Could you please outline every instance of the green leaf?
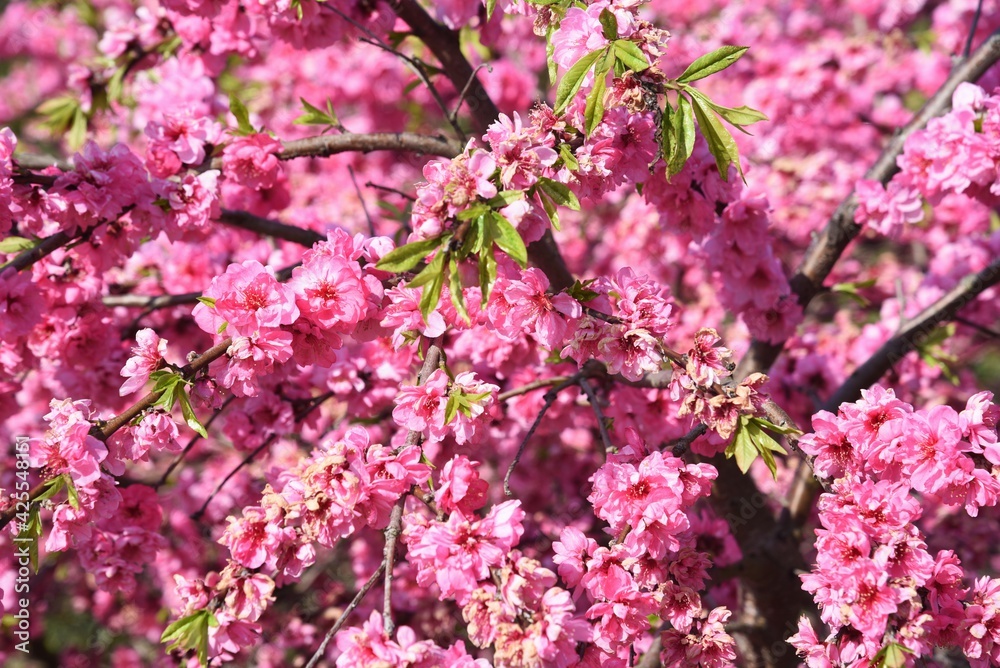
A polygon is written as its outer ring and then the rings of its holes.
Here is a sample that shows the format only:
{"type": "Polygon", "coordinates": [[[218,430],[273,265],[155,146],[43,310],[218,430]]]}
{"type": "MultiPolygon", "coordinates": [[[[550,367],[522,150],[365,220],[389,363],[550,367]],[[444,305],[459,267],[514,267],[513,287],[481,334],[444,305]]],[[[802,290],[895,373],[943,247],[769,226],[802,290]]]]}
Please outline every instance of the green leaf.
{"type": "Polygon", "coordinates": [[[187,425],[194,431],[203,438],[207,438],[208,436],[205,428],[198,419],[192,406],[186,390],[182,387],[179,392],[178,397],[180,403],[182,415],[187,425]]]}
{"type": "Polygon", "coordinates": [[[574,154],[571,146],[567,143],[560,143],[559,150],[560,156],[565,166],[572,171],[577,171],[579,168],[579,163],[574,154]]]}
{"type": "Polygon", "coordinates": [[[629,70],[636,72],[640,72],[648,69],[650,65],[646,56],[639,46],[631,41],[622,39],[614,41],[613,46],[617,59],[629,70]]]}
{"type": "Polygon", "coordinates": [[[513,203],[524,199],[524,191],[518,190],[506,190],[500,192],[486,203],[493,208],[502,208],[508,206],[513,203]]]}
{"type": "Polygon", "coordinates": [[[32,503],[29,508],[28,522],[18,525],[18,536],[19,542],[27,542],[28,550],[29,564],[33,572],[37,574],[39,565],[38,550],[38,540],[42,534],[42,526],[39,509],[40,507],[38,503],[32,503]]]}
{"type": "Polygon", "coordinates": [[[580,211],[580,203],[577,197],[567,185],[542,176],[538,181],[538,187],[557,204],[568,208],[575,211],[580,211]]]}
{"type": "Polygon", "coordinates": [[[326,112],[312,105],[303,98],[299,97],[305,112],[294,120],[292,124],[299,125],[321,125],[337,127],[340,125],[339,119],[332,106],[332,102],[328,99],[326,112]]]}
{"type": "Polygon", "coordinates": [[[79,508],[79,495],[71,478],[66,474],[64,474],[65,480],[65,485],[67,489],[68,502],[72,508],[78,510],[79,508]]]}
{"type": "Polygon", "coordinates": [[[667,173],[669,178],[680,172],[692,154],[695,137],[694,115],[690,102],[683,96],[679,96],[677,111],[671,115],[671,133],[674,140],[673,149],[668,161],[667,173]]]}
{"type": "Polygon", "coordinates": [[[29,239],[16,236],[10,236],[0,241],[0,254],[12,254],[24,251],[34,247],[36,242],[29,239]]]}
{"type": "Polygon", "coordinates": [[[593,66],[597,59],[608,52],[607,48],[596,50],[584,56],[565,73],[557,88],[555,113],[559,114],[563,112],[580,88],[587,74],[593,66]]]}
{"type": "Polygon", "coordinates": [[[457,213],[456,218],[461,221],[471,220],[481,216],[490,211],[490,205],[483,202],[475,202],[467,208],[457,213]]]}
{"type": "Polygon", "coordinates": [[[123,83],[127,68],[126,66],[119,66],[106,84],[106,93],[109,101],[117,102],[121,100],[123,92],[123,83]]]}
{"type": "Polygon", "coordinates": [[[249,118],[249,113],[246,107],[234,93],[230,97],[230,109],[237,121],[238,125],[238,134],[247,135],[255,133],[255,129],[251,124],[249,118]]]}
{"type": "Polygon", "coordinates": [[[677,80],[684,83],[698,80],[725,69],[737,61],[745,54],[749,47],[731,46],[723,46],[718,49],[695,60],[681,75],[677,80]]]}
{"type": "Polygon", "coordinates": [[[875,285],[877,279],[870,279],[865,281],[837,283],[830,287],[831,292],[844,295],[864,306],[868,306],[870,304],[869,300],[859,293],[859,290],[869,288],[875,285]]]}
{"type": "Polygon", "coordinates": [[[491,19],[492,15],[495,10],[497,0],[486,0],[487,20],[491,19]]]}
{"type": "Polygon", "coordinates": [[[482,293],[481,308],[485,308],[497,276],[497,263],[492,250],[486,249],[479,255],[479,276],[480,288],[482,293]]]}
{"type": "Polygon", "coordinates": [[[585,130],[587,135],[591,134],[603,118],[605,111],[605,95],[607,87],[607,76],[610,72],[615,61],[612,52],[608,50],[604,59],[595,70],[594,86],[586,98],[585,113],[585,130]]]}
{"type": "Polygon", "coordinates": [[[914,654],[912,650],[897,642],[890,642],[877,653],[873,658],[873,662],[877,668],[903,668],[906,664],[906,659],[905,654],[914,654]]]}
{"type": "Polygon", "coordinates": [[[445,423],[449,425],[458,413],[458,394],[451,394],[448,398],[446,405],[445,418],[445,423]]]}
{"type": "Polygon", "coordinates": [[[167,648],[168,653],[177,650],[195,650],[197,654],[200,664],[204,666],[208,664],[208,653],[209,627],[218,627],[218,621],[213,613],[208,610],[200,610],[192,614],[181,618],[168,626],[161,636],[160,643],[172,642],[167,648]]]}
{"type": "MultiPolygon", "coordinates": [[[[419,305],[423,317],[426,322],[431,314],[439,303],[441,290],[444,282],[444,273],[442,265],[431,278],[430,284],[424,286],[419,305]]],[[[440,253],[443,262],[444,253],[440,253]]]]}
{"type": "Polygon", "coordinates": [[[957,385],[960,380],[951,369],[951,365],[955,364],[958,360],[955,355],[944,350],[942,344],[948,339],[955,335],[956,327],[955,322],[937,328],[916,344],[917,351],[921,359],[929,366],[938,368],[950,382],[957,385]]]}
{"type": "Polygon", "coordinates": [[[740,415],[732,440],[725,451],[726,458],[731,458],[735,456],[736,462],[742,473],[746,473],[757,456],[758,452],[754,444],[747,428],[746,416],[740,415]]]}
{"type": "Polygon", "coordinates": [[[66,481],[66,474],[62,474],[46,482],[44,490],[35,500],[40,503],[48,500],[52,498],[64,488],[66,481]]]}
{"type": "Polygon", "coordinates": [[[455,307],[458,313],[466,323],[471,323],[464,301],[464,296],[460,274],[460,262],[454,258],[450,263],[449,278],[449,288],[452,303],[455,307]]]}
{"type": "Polygon", "coordinates": [[[719,105],[715,103],[704,94],[692,87],[686,86],[684,90],[691,95],[696,97],[713,110],[727,122],[745,132],[742,126],[749,125],[762,121],[769,120],[764,114],[745,105],[737,108],[730,108],[719,105]]]}
{"type": "Polygon", "coordinates": [[[197,299],[197,301],[205,305],[209,308],[215,308],[216,303],[216,299],[211,297],[199,296],[197,299]]]}
{"type": "Polygon", "coordinates": [[[599,16],[599,20],[602,26],[604,37],[610,41],[618,39],[618,25],[616,15],[608,9],[606,8],[601,11],[599,16]]]}
{"type": "Polygon", "coordinates": [[[443,273],[445,259],[448,253],[441,249],[429,264],[408,283],[408,287],[414,288],[424,286],[432,282],[435,276],[443,273]]]}
{"type": "Polygon", "coordinates": [[[432,251],[442,245],[442,236],[432,238],[411,243],[395,249],[381,258],[376,265],[376,269],[397,273],[407,271],[413,268],[420,262],[432,251]]]}
{"type": "Polygon", "coordinates": [[[81,107],[77,107],[67,137],[67,142],[70,149],[75,151],[83,146],[86,141],[86,137],[88,122],[87,116],[81,107]]]}
{"type": "Polygon", "coordinates": [[[776,476],[776,464],[773,453],[787,454],[782,446],[761,427],[765,427],[781,433],[798,433],[797,430],[786,427],[778,427],[763,419],[744,415],[740,415],[731,441],[725,452],[727,459],[735,456],[737,465],[743,473],[747,472],[755,459],[760,455],[773,476],[776,476]]]}
{"type": "Polygon", "coordinates": [[[694,113],[701,131],[707,142],[710,150],[715,157],[719,173],[723,180],[728,181],[728,169],[730,164],[734,164],[742,178],[743,174],[739,159],[738,149],[732,136],[715,115],[710,108],[703,104],[696,96],[692,98],[694,113]]]}
{"type": "Polygon", "coordinates": [[[508,220],[498,213],[494,212],[492,216],[492,230],[495,243],[522,267],[527,266],[527,249],[520,235],[508,220]]]}
{"type": "Polygon", "coordinates": [[[550,197],[542,190],[538,190],[537,193],[542,205],[554,228],[557,230],[561,230],[557,207],[550,197]]]}
{"type": "MultiPolygon", "coordinates": [[[[775,425],[765,418],[759,417],[754,417],[750,419],[750,421],[760,427],[774,433],[785,435],[799,435],[803,433],[794,427],[787,425],[783,426],[775,425]]],[[[780,452],[784,453],[784,449],[778,446],[780,452]]]]}

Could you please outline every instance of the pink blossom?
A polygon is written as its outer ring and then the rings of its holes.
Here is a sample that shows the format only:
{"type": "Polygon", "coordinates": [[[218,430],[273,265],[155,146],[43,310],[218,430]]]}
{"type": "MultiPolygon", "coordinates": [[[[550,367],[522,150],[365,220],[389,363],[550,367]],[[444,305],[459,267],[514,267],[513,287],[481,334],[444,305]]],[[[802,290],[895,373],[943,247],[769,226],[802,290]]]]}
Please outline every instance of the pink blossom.
{"type": "Polygon", "coordinates": [[[865,225],[886,236],[895,237],[908,225],[915,225],[924,219],[923,201],[916,189],[907,187],[895,180],[891,181],[887,189],[880,182],[869,180],[860,180],[855,187],[858,204],[855,214],[855,221],[860,225],[865,225]]]}
{"type": "Polygon", "coordinates": [[[8,340],[27,335],[41,318],[45,305],[44,300],[33,287],[31,277],[26,273],[19,273],[14,268],[0,269],[0,339],[8,340]]]}
{"type": "Polygon", "coordinates": [[[132,354],[121,371],[121,375],[127,378],[120,388],[120,395],[125,396],[141,389],[147,382],[151,373],[159,368],[162,364],[166,349],[167,342],[159,337],[152,329],[144,328],[135,333],[138,345],[132,348],[132,354]]]}
{"type": "Polygon", "coordinates": [[[426,525],[407,524],[403,533],[403,538],[408,547],[408,557],[418,568],[417,580],[423,587],[436,582],[443,598],[453,598],[463,606],[478,583],[489,578],[489,569],[500,565],[507,553],[518,541],[523,533],[522,522],[525,514],[517,500],[495,505],[483,519],[471,521],[458,512],[452,513],[446,522],[433,521],[426,525]]]}
{"type": "Polygon", "coordinates": [[[281,142],[267,134],[257,133],[236,138],[223,150],[223,173],[243,186],[257,190],[265,190],[274,186],[277,181],[280,166],[277,155],[282,149],[281,142]]]}
{"type": "Polygon", "coordinates": [[[215,301],[212,305],[200,302],[194,309],[193,314],[197,323],[206,332],[217,334],[223,323],[228,323],[227,330],[236,335],[246,337],[253,335],[260,329],[292,324],[299,316],[294,293],[290,286],[278,283],[270,268],[266,268],[255,260],[248,260],[240,264],[230,264],[225,273],[216,277],[203,296],[215,301]]]}
{"type": "MultiPolygon", "coordinates": [[[[331,329],[343,333],[349,333],[357,323],[366,317],[369,309],[369,296],[372,291],[370,285],[365,281],[359,264],[336,255],[320,254],[314,256],[302,266],[295,269],[289,284],[295,293],[296,303],[303,317],[327,330],[331,329]]],[[[375,282],[377,293],[381,298],[381,284],[375,282]]]]}
{"type": "Polygon", "coordinates": [[[479,463],[468,459],[463,455],[457,455],[448,461],[442,470],[434,498],[439,509],[447,513],[457,511],[469,517],[486,503],[486,494],[488,487],[488,482],[480,478],[477,470],[479,463]]]}
{"type": "Polygon", "coordinates": [[[432,438],[439,440],[445,436],[445,410],[447,399],[449,380],[447,374],[440,369],[435,369],[422,384],[401,388],[396,399],[396,406],[393,411],[393,420],[402,428],[423,433],[428,431],[432,438]]]}

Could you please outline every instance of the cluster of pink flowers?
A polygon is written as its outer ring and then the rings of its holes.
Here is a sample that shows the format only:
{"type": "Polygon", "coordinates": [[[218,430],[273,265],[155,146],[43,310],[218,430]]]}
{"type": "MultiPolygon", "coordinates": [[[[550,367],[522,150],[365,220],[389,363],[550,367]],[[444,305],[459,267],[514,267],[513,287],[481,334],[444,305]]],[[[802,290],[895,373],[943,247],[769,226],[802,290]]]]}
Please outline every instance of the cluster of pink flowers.
{"type": "Polygon", "coordinates": [[[473,440],[493,418],[500,417],[496,405],[496,397],[499,386],[481,381],[475,372],[461,372],[452,381],[443,369],[435,369],[422,384],[401,388],[397,396],[393,416],[395,423],[404,429],[420,433],[434,441],[439,441],[451,434],[460,445],[473,440]]]}
{"type": "Polygon", "coordinates": [[[192,313],[201,330],[221,338],[224,334],[232,336],[228,365],[219,377],[223,385],[232,389],[238,396],[254,396],[257,391],[257,381],[294,356],[302,363],[329,366],[335,361],[334,351],[342,345],[340,334],[350,334],[360,322],[379,311],[383,295],[381,281],[361,268],[359,261],[368,252],[362,242],[339,231],[332,234],[330,240],[317,245],[304,256],[302,266],[296,268],[289,283],[279,283],[272,270],[253,260],[230,265],[224,274],[215,278],[192,313]]]}
{"type": "Polygon", "coordinates": [[[803,436],[799,445],[815,458],[816,474],[834,480],[833,491],[822,496],[819,503],[821,529],[817,529],[817,554],[814,572],[803,576],[804,588],[813,594],[831,634],[820,641],[808,621],[803,620],[792,642],[811,667],[826,666],[833,662],[853,663],[874,658],[889,642],[901,644],[913,657],[928,656],[936,646],[959,646],[976,666],[988,666],[1000,659],[1000,630],[998,586],[990,577],[977,580],[972,593],[964,586],[961,562],[951,550],[929,553],[923,534],[916,524],[923,513],[919,498],[936,499],[945,505],[964,505],[969,515],[976,515],[982,507],[995,506],[1000,496],[996,465],[996,421],[1000,412],[988,391],[975,395],[961,413],[945,405],[921,411],[896,398],[893,392],[876,386],[855,403],[842,405],[837,415],[821,412],[814,417],[815,433],[803,436]],[[977,467],[977,456],[990,463],[991,470],[977,467]]]}
{"type": "Polygon", "coordinates": [[[978,85],[962,82],[954,92],[951,112],[929,121],[926,128],[913,133],[907,138],[903,153],[898,160],[900,171],[885,188],[876,182],[862,180],[857,187],[858,207],[855,220],[884,234],[898,234],[906,225],[920,222],[924,217],[923,200],[937,205],[948,195],[965,195],[992,206],[1000,201],[1000,188],[997,184],[1000,171],[1000,94],[989,95],[978,85]]]}

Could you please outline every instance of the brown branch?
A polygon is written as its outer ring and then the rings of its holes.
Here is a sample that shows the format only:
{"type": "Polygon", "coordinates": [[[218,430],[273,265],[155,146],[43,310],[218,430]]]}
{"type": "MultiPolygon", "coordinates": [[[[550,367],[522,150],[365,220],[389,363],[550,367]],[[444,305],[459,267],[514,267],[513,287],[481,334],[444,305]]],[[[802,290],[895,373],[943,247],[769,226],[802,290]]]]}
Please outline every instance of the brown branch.
{"type": "Polygon", "coordinates": [[[385,542],[384,555],[385,573],[383,603],[383,626],[386,634],[390,637],[394,634],[395,626],[392,614],[391,595],[391,589],[395,556],[397,541],[401,531],[403,508],[408,494],[403,494],[392,508],[389,524],[385,531],[385,542]]]}
{"type": "MultiPolygon", "coordinates": [[[[902,152],[906,139],[918,130],[922,129],[931,119],[944,113],[950,108],[952,95],[960,84],[977,80],[1000,59],[1000,30],[992,34],[971,56],[957,65],[947,80],[911,121],[894,136],[875,163],[865,174],[865,178],[878,181],[884,185],[898,172],[897,159],[902,152]]],[[[823,283],[850,242],[860,233],[861,229],[854,221],[857,201],[853,191],[839,206],[823,230],[814,238],[790,283],[792,289],[803,309],[823,290],[823,283]]],[[[784,342],[775,344],[754,340],[735,373],[738,380],[756,372],[767,372],[784,347],[784,342]]]]}
{"type": "Polygon", "coordinates": [[[316,243],[325,240],[324,236],[315,231],[297,227],[262,217],[243,211],[223,209],[218,219],[222,223],[264,235],[289,241],[303,246],[310,247],[316,243]]]}
{"type": "Polygon", "coordinates": [[[577,384],[582,376],[575,374],[552,388],[544,394],[544,404],[529,429],[521,441],[504,477],[504,492],[507,497],[513,496],[509,485],[510,479],[525,450],[527,444],[540,424],[545,415],[557,399],[559,392],[566,388],[577,384]]]}
{"type": "Polygon", "coordinates": [[[155,295],[138,295],[134,294],[110,295],[102,297],[102,302],[105,306],[112,307],[141,308],[150,311],[180,305],[195,303],[202,293],[196,292],[192,293],[155,295]]]}
{"type": "Polygon", "coordinates": [[[23,251],[17,255],[10,261],[0,267],[0,271],[12,266],[17,272],[26,269],[64,245],[68,243],[81,234],[70,235],[63,231],[61,231],[41,240],[33,247],[23,251]]]}
{"type": "MultiPolygon", "coordinates": [[[[122,413],[101,425],[100,432],[105,440],[144,411],[156,404],[161,394],[157,392],[151,392],[145,396],[122,413]]],[[[227,338],[199,356],[181,369],[181,375],[186,379],[190,379],[199,371],[207,367],[210,363],[223,356],[227,351],[232,342],[232,338],[227,338]]]]}
{"type": "MultiPolygon", "coordinates": [[[[490,126],[499,116],[500,112],[478,78],[476,71],[462,53],[458,33],[435,21],[416,0],[390,0],[390,5],[396,13],[411,29],[414,35],[423,41],[439,61],[444,72],[456,90],[465,92],[464,99],[472,115],[473,124],[478,134],[485,134],[490,126]]],[[[573,285],[574,279],[561,254],[550,228],[541,239],[528,246],[530,261],[545,272],[553,290],[560,291],[573,285]]]]}
{"type": "MultiPolygon", "coordinates": [[[[951,290],[912,319],[904,323],[899,332],[888,340],[869,358],[855,370],[823,405],[822,409],[836,414],[840,404],[857,400],[862,390],[874,384],[894,365],[911,352],[916,350],[940,326],[953,319],[960,310],[974,300],[984,291],[1000,282],[1000,260],[996,260],[980,272],[966,276],[951,290]]],[[[794,522],[800,525],[806,521],[814,500],[821,488],[815,478],[801,474],[796,476],[796,483],[790,495],[790,512],[794,522]]]]}
{"type": "Polygon", "coordinates": [[[366,582],[327,633],[324,638],[319,647],[304,668],[314,668],[322,657],[329,642],[345,623],[350,615],[358,606],[385,571],[387,563],[383,560],[379,567],[366,582]]]}
{"type": "MultiPolygon", "coordinates": [[[[204,514],[210,504],[227,483],[244,467],[248,465],[259,454],[273,443],[280,435],[275,433],[271,435],[259,446],[251,452],[247,454],[235,468],[229,472],[223,480],[219,482],[215,488],[195,513],[191,515],[192,520],[198,521],[204,514]]],[[[294,417],[296,423],[300,422],[312,411],[334,395],[332,390],[311,399],[306,406],[297,411],[294,417]]]]}

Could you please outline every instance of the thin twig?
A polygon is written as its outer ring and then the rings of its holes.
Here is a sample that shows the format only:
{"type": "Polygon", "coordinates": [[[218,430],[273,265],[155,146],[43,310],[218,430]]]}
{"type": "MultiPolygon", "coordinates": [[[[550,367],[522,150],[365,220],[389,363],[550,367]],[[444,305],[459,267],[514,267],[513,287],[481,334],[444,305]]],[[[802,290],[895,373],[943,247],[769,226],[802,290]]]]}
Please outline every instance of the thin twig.
{"type": "Polygon", "coordinates": [[[367,221],[370,236],[375,238],[376,234],[373,220],[367,208],[364,198],[356,180],[355,173],[352,167],[348,165],[347,169],[349,173],[351,181],[353,185],[361,205],[363,211],[367,221]]]}
{"type": "Polygon", "coordinates": [[[694,427],[685,435],[675,439],[665,444],[662,449],[671,448],[671,454],[675,457],[681,457],[686,453],[692,443],[707,432],[708,428],[704,423],[699,423],[694,427]]]}
{"type": "Polygon", "coordinates": [[[329,642],[335,634],[339,631],[346,621],[351,613],[356,609],[371,589],[379,580],[386,568],[386,564],[384,560],[369,579],[358,592],[325,636],[319,647],[304,668],[314,668],[322,657],[329,642]]]}
{"type": "Polygon", "coordinates": [[[491,71],[486,63],[478,65],[467,80],[459,95],[459,98],[454,110],[451,115],[450,121],[453,126],[457,124],[457,120],[459,112],[466,98],[479,70],[485,68],[491,71]]]}
{"type": "Polygon", "coordinates": [[[979,0],[975,11],[965,46],[963,50],[963,59],[969,58],[975,35],[981,15],[983,4],[983,0],[979,0]]]}
{"type": "Polygon", "coordinates": [[[555,402],[560,392],[567,387],[577,384],[579,380],[579,376],[575,375],[565,381],[557,385],[544,394],[544,403],[539,413],[519,445],[514,457],[507,470],[504,480],[504,493],[508,497],[513,495],[509,486],[509,482],[512,475],[523,454],[528,442],[540,424],[545,414],[555,402]]]}
{"type": "MultiPolygon", "coordinates": [[[[201,507],[190,517],[197,522],[204,514],[210,504],[222,489],[234,476],[254,459],[259,454],[276,441],[280,434],[271,434],[262,444],[245,456],[241,462],[220,482],[206,499],[201,507]]],[[[331,391],[311,399],[307,405],[296,413],[294,419],[297,424],[312,411],[335,394],[331,391]]]]}
{"type": "Polygon", "coordinates": [[[613,449],[613,445],[607,429],[605,418],[599,404],[599,400],[593,388],[586,378],[580,377],[577,383],[583,390],[587,396],[589,402],[597,420],[598,427],[603,445],[602,451],[603,459],[607,460],[607,453],[613,449]]]}
{"type": "Polygon", "coordinates": [[[377,184],[371,181],[367,181],[364,186],[393,193],[411,202],[416,202],[416,197],[393,187],[377,184]]]}
{"type": "Polygon", "coordinates": [[[389,524],[385,531],[385,543],[383,564],[385,564],[383,606],[383,626],[386,634],[391,638],[396,630],[392,614],[391,593],[393,570],[397,541],[401,530],[402,520],[402,514],[407,494],[403,494],[392,508],[389,524]]]}
{"type": "Polygon", "coordinates": [[[383,50],[397,57],[407,64],[427,88],[433,98],[464,144],[467,139],[465,133],[457,123],[453,122],[446,104],[427,74],[422,61],[417,58],[406,55],[384,42],[381,38],[366,27],[332,5],[324,3],[323,7],[332,11],[364,33],[368,37],[360,37],[359,41],[364,42],[383,50]]]}
{"type": "Polygon", "coordinates": [[[102,297],[102,302],[105,306],[112,307],[142,308],[150,312],[154,310],[180,305],[195,303],[203,293],[197,292],[190,293],[155,295],[139,295],[135,294],[109,295],[102,297]]]}
{"type": "MultiPolygon", "coordinates": [[[[170,475],[183,460],[201,438],[200,434],[195,434],[190,440],[184,449],[171,463],[158,481],[154,486],[154,490],[158,490],[166,482],[170,475]]],[[[221,406],[215,410],[203,426],[206,431],[229,405],[237,398],[234,394],[226,398],[221,406]]]]}
{"type": "Polygon", "coordinates": [[[498,403],[514,397],[529,393],[535,390],[563,383],[573,378],[573,376],[556,376],[554,377],[539,379],[518,387],[499,394],[497,398],[498,403]]]}
{"type": "Polygon", "coordinates": [[[317,243],[325,240],[325,236],[315,231],[290,225],[242,211],[223,209],[218,220],[224,224],[295,243],[306,247],[310,247],[317,243]]]}

